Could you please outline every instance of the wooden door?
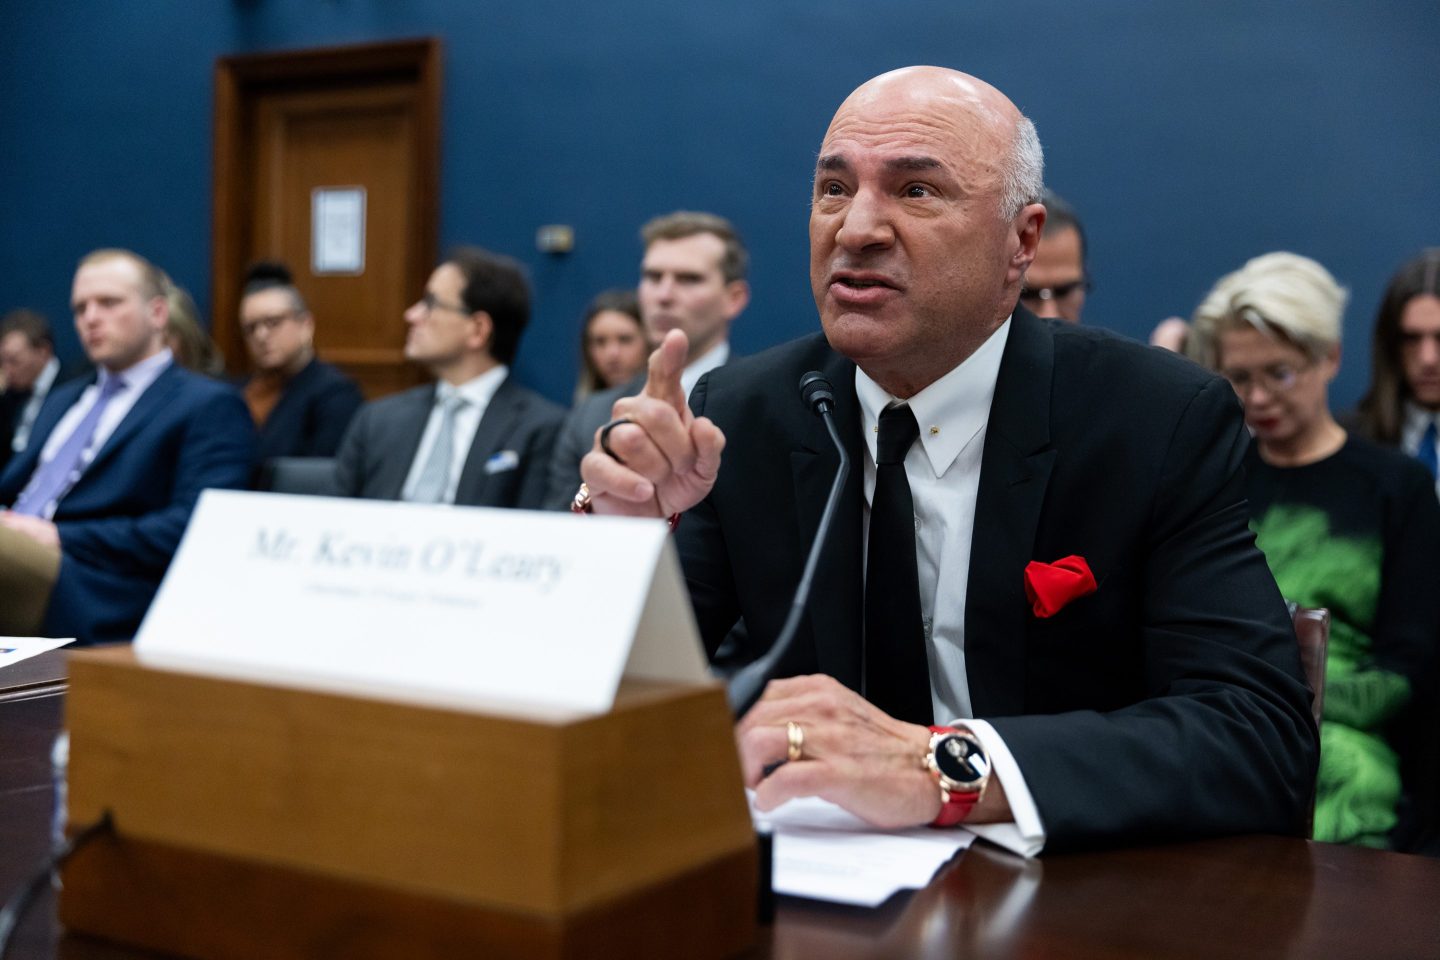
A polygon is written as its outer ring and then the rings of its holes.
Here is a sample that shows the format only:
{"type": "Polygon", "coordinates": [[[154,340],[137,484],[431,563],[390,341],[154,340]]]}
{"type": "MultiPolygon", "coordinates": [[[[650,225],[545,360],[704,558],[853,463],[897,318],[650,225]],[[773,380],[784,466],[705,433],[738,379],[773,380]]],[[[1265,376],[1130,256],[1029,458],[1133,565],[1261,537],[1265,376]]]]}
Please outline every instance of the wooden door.
{"type": "Polygon", "coordinates": [[[217,65],[213,330],[235,375],[251,369],[236,319],[245,266],[257,259],[281,259],[289,265],[316,318],[317,354],[352,374],[371,398],[421,382],[424,374],[404,360],[404,309],[420,295],[436,257],[439,114],[439,42],[423,41],[224,58],[217,65]],[[363,191],[362,257],[357,269],[316,263],[311,251],[318,225],[312,213],[315,191],[363,191]]]}

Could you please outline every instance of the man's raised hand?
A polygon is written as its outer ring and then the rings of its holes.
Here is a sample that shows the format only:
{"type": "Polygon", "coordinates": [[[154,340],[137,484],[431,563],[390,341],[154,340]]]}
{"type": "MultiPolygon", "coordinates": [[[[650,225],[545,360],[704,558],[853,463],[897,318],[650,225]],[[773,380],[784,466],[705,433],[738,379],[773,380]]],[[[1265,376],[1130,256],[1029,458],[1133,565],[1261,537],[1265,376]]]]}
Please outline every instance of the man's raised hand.
{"type": "Polygon", "coordinates": [[[647,380],[640,394],[616,401],[611,417],[629,421],[609,427],[605,449],[600,445],[603,428],[596,433],[594,446],[581,462],[581,475],[588,486],[595,513],[663,517],[682,513],[703,499],[714,485],[725,440],[722,433],[708,418],[692,416],[680,378],[688,355],[688,341],[682,331],[672,330],[650,356],[647,380]]]}

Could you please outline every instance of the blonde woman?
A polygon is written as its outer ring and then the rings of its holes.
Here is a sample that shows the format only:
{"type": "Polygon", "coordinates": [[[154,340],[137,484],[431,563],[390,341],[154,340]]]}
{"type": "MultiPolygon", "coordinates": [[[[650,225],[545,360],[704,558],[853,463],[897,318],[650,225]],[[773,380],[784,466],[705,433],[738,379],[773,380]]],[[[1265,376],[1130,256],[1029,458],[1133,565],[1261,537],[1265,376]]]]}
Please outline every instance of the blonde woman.
{"type": "Polygon", "coordinates": [[[1314,261],[1288,252],[1260,256],[1220,280],[1194,312],[1189,350],[1232,383],[1254,439],[1246,468],[1252,527],[1284,596],[1302,606],[1327,608],[1332,613],[1313,836],[1319,840],[1389,846],[1405,787],[1395,721],[1423,694],[1440,631],[1440,512],[1428,473],[1414,460],[1347,434],[1330,413],[1327,389],[1339,369],[1341,320],[1347,295],[1326,270],[1314,261]]]}

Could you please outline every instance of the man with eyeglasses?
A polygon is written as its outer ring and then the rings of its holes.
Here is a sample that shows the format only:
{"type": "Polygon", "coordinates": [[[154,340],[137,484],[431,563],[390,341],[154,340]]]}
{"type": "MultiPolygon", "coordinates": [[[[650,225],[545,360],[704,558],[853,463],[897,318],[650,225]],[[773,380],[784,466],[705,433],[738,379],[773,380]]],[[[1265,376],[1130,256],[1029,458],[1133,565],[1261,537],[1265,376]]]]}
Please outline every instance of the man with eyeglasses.
{"type": "Polygon", "coordinates": [[[387,500],[501,507],[539,508],[544,495],[547,461],[565,411],[514,381],[509,370],[530,312],[528,285],[517,262],[477,248],[459,248],[430,275],[424,295],[406,311],[406,358],[427,368],[438,382],[366,404],[352,422],[337,456],[337,484],[341,495],[387,500]]]}
{"type": "Polygon", "coordinates": [[[71,303],[78,337],[97,374],[53,389],[38,413],[27,445],[0,475],[0,503],[11,507],[0,515],[0,634],[75,637],[84,642],[129,641],[140,623],[174,553],[202,489],[244,487],[249,479],[255,444],[253,424],[238,393],[232,387],[181,368],[164,342],[169,310],[161,271],[130,250],[98,250],[82,260],[74,278],[71,303]]]}
{"type": "Polygon", "coordinates": [[[1046,190],[1041,198],[1048,214],[1034,261],[1027,270],[1019,300],[1038,317],[1059,319],[1073,323],[1080,323],[1087,292],[1091,287],[1086,268],[1086,242],[1082,224],[1072,207],[1052,191],[1046,190]]]}
{"type": "Polygon", "coordinates": [[[249,268],[240,305],[240,329],[256,372],[243,386],[243,394],[259,432],[258,460],[262,463],[280,457],[333,457],[352,418],[365,401],[357,384],[340,370],[318,359],[314,349],[315,321],[288,268],[283,263],[262,261],[249,268]]]}

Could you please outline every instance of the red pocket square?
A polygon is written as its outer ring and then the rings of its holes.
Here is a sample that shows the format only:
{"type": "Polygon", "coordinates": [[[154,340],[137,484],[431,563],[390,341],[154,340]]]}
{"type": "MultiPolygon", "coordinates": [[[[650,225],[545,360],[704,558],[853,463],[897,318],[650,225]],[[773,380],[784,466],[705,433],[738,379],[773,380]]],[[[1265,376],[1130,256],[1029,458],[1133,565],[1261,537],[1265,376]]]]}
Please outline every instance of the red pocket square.
{"type": "Polygon", "coordinates": [[[1096,580],[1086,560],[1079,555],[1072,555],[1051,563],[1032,561],[1026,566],[1024,574],[1026,593],[1036,617],[1045,618],[1053,616],[1074,600],[1094,592],[1097,588],[1096,580]]]}

